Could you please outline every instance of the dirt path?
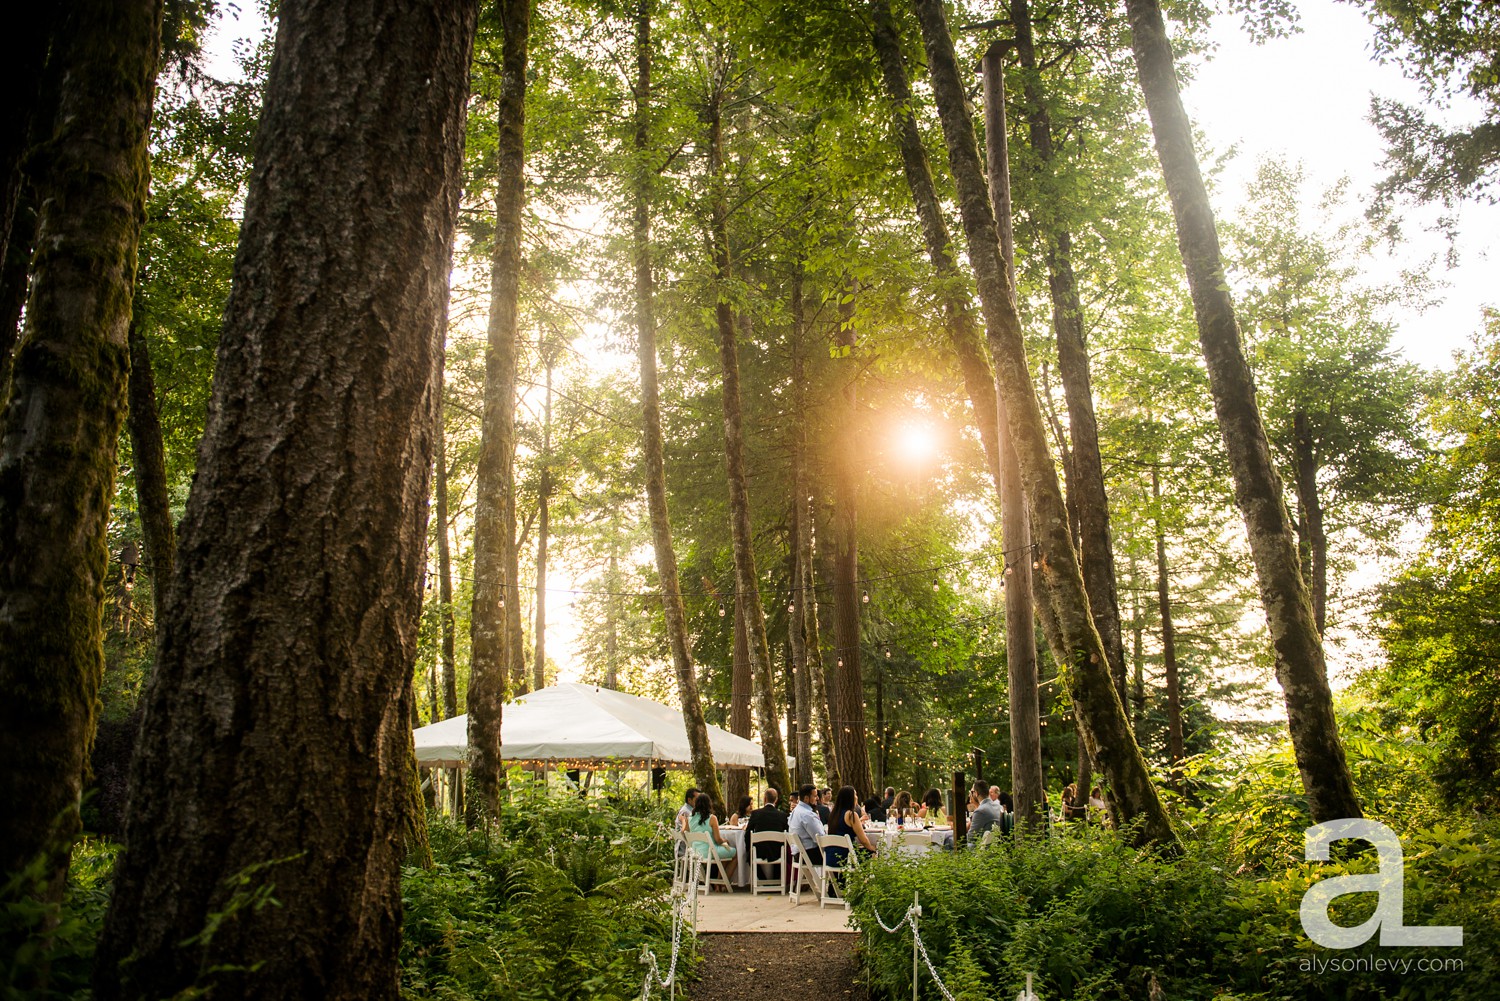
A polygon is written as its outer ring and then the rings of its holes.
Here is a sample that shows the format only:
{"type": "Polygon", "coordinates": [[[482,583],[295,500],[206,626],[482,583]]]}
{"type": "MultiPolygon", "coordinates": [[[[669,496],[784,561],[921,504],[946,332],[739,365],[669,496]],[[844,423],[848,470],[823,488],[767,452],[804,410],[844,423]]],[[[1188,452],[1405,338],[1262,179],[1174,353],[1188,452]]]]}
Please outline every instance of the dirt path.
{"type": "Polygon", "coordinates": [[[870,1001],[867,989],[860,980],[855,951],[858,941],[857,933],[712,933],[700,935],[704,958],[697,981],[687,986],[687,999],[702,1001],[782,1001],[789,997],[828,999],[835,1001],[870,1001]]]}

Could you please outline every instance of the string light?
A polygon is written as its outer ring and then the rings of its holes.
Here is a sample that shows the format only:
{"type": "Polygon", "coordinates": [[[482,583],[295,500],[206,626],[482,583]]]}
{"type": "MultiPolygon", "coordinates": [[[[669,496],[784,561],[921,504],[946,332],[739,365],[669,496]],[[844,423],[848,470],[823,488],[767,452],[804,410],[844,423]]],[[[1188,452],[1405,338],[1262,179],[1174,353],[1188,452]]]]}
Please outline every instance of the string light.
{"type": "Polygon", "coordinates": [[[933,581],[932,586],[933,591],[936,593],[940,591],[940,584],[939,580],[935,578],[933,581]]]}
{"type": "Polygon", "coordinates": [[[867,590],[863,592],[862,600],[864,604],[868,604],[870,600],[869,592],[867,590]]]}
{"type": "Polygon", "coordinates": [[[720,618],[725,617],[726,613],[725,607],[721,602],[718,607],[718,614],[720,618]]]}

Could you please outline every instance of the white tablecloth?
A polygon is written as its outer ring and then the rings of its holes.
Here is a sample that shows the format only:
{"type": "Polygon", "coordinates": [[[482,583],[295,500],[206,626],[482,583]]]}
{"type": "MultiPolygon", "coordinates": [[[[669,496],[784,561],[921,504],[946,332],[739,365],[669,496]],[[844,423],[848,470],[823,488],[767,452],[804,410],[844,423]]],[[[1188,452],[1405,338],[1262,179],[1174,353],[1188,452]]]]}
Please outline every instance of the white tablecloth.
{"type": "MultiPolygon", "coordinates": [[[[896,844],[902,833],[900,829],[893,831],[882,826],[877,828],[867,828],[867,835],[879,844],[882,850],[889,850],[896,844]]],[[[911,833],[923,833],[931,836],[931,846],[952,849],[954,842],[952,828],[942,829],[929,828],[920,832],[913,828],[911,833]]],[[[914,854],[930,850],[927,845],[913,845],[902,843],[901,850],[914,854]]]]}

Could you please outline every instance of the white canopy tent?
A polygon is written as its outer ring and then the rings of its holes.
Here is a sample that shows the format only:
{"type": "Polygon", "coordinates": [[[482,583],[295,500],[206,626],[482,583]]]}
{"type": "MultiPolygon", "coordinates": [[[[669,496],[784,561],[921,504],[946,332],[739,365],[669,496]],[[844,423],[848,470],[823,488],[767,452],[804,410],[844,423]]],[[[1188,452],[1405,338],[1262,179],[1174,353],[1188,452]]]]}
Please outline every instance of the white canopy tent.
{"type": "MultiPolygon", "coordinates": [[[[502,760],[520,763],[551,763],[575,766],[609,762],[625,768],[689,767],[692,761],[683,713],[651,700],[592,685],[565,682],[524,695],[505,705],[502,717],[502,760]]],[[[414,730],[417,759],[422,766],[462,767],[467,757],[467,716],[462,715],[414,730]]],[[[758,744],[710,724],[709,740],[717,767],[764,767],[764,756],[758,744]]]]}

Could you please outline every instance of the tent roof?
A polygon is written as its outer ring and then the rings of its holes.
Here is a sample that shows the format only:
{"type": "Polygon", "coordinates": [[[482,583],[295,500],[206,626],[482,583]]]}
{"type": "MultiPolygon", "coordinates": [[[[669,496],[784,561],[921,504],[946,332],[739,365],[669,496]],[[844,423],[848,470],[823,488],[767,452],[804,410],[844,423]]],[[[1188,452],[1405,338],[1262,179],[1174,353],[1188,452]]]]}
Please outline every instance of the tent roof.
{"type": "MultiPolygon", "coordinates": [[[[576,763],[611,761],[640,766],[688,766],[692,761],[682,712],[644,698],[593,685],[562,683],[524,695],[505,705],[502,720],[502,760],[520,762],[538,761],[576,763]]],[[[464,762],[467,752],[467,717],[462,715],[417,729],[414,733],[418,762],[428,765],[454,765],[464,762]]],[[[710,724],[709,738],[716,765],[763,767],[764,757],[759,745],[710,724]]]]}

